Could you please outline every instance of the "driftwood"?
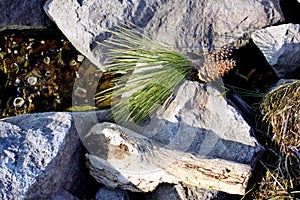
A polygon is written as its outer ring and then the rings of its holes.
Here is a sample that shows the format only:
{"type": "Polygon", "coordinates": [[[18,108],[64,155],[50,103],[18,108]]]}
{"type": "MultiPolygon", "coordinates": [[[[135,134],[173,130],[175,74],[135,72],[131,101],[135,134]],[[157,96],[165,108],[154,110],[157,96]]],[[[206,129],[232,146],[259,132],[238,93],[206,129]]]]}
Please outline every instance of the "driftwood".
{"type": "Polygon", "coordinates": [[[148,138],[127,129],[111,123],[102,123],[94,126],[85,139],[85,144],[91,144],[87,147],[91,154],[87,154],[88,162],[90,173],[98,182],[114,188],[118,187],[136,192],[141,191],[146,192],[153,191],[159,183],[177,183],[181,182],[198,187],[218,190],[233,194],[244,194],[248,180],[251,174],[251,166],[235,162],[222,159],[201,157],[174,149],[168,149],[163,145],[148,138]]]}

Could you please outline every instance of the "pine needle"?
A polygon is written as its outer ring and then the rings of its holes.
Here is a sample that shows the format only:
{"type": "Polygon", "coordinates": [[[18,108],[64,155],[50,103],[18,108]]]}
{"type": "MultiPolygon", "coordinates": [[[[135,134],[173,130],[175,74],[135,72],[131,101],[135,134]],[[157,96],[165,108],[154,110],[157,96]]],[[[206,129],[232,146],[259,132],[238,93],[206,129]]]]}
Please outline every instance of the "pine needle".
{"type": "Polygon", "coordinates": [[[185,78],[190,77],[194,68],[188,57],[162,44],[156,43],[140,31],[139,27],[127,28],[123,26],[116,26],[117,31],[109,31],[114,35],[102,45],[108,48],[107,54],[108,58],[105,64],[108,73],[114,75],[119,74],[123,74],[122,76],[114,79],[114,86],[107,90],[98,92],[95,99],[99,102],[109,99],[111,100],[112,108],[115,119],[124,123],[128,121],[136,123],[140,123],[153,113],[172,93],[185,78]]]}
{"type": "Polygon", "coordinates": [[[207,54],[203,54],[196,60],[190,60],[187,56],[168,46],[151,40],[142,30],[134,25],[130,24],[131,27],[119,26],[115,26],[115,31],[107,30],[113,35],[110,39],[100,44],[107,48],[106,57],[105,68],[110,75],[123,75],[114,79],[112,88],[102,91],[96,94],[96,99],[97,103],[104,101],[111,100],[112,108],[115,120],[124,124],[129,121],[136,123],[140,123],[157,110],[163,103],[184,80],[191,76],[194,70],[197,69],[200,80],[207,82],[214,80],[223,75],[235,66],[235,62],[232,58],[234,47],[230,46],[225,46],[213,53],[207,54]]]}

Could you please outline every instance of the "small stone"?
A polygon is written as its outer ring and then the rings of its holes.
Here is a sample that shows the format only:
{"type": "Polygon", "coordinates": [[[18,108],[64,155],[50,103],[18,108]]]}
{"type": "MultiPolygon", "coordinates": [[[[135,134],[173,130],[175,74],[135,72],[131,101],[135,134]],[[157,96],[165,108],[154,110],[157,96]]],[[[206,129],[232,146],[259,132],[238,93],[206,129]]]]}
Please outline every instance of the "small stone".
{"type": "Polygon", "coordinates": [[[21,81],[18,77],[15,81],[15,85],[16,83],[17,85],[21,83],[21,81]]]}
{"type": "Polygon", "coordinates": [[[44,75],[47,77],[48,77],[52,74],[51,73],[48,69],[48,71],[46,71],[44,75]]]}
{"type": "Polygon", "coordinates": [[[226,193],[214,190],[207,190],[196,187],[188,186],[184,184],[171,185],[169,184],[160,184],[154,192],[145,194],[145,199],[148,200],[166,200],[164,199],[173,200],[193,199],[196,200],[196,199],[203,200],[217,200],[226,199],[220,197],[225,197],[229,195],[226,193]]]}
{"type": "Polygon", "coordinates": [[[50,60],[50,56],[49,58],[48,56],[44,58],[44,63],[46,64],[50,64],[51,58],[50,60]]]}
{"type": "Polygon", "coordinates": [[[87,92],[86,89],[85,89],[81,87],[77,87],[74,92],[74,95],[78,97],[85,98],[87,96],[87,92]]]}
{"type": "Polygon", "coordinates": [[[49,200],[80,200],[79,198],[75,196],[64,190],[60,191],[50,197],[49,200]]]}
{"type": "Polygon", "coordinates": [[[77,55],[77,61],[79,62],[83,62],[83,61],[85,57],[82,55],[77,55]]]}
{"type": "Polygon", "coordinates": [[[18,97],[14,99],[13,104],[15,107],[22,107],[24,105],[25,101],[23,98],[19,97],[18,97]]]}
{"type": "Polygon", "coordinates": [[[127,192],[125,191],[115,189],[101,188],[97,193],[95,199],[96,200],[129,200],[129,197],[127,192]]]}
{"type": "Polygon", "coordinates": [[[77,63],[74,59],[70,61],[69,65],[72,66],[76,66],[77,63]]]}
{"type": "Polygon", "coordinates": [[[28,84],[32,86],[37,84],[38,80],[38,78],[34,76],[31,76],[27,78],[27,82],[30,83],[28,84]]]}
{"type": "Polygon", "coordinates": [[[254,42],[262,52],[269,63],[277,74],[279,78],[284,79],[295,78],[299,77],[300,73],[300,67],[299,63],[300,59],[300,24],[282,24],[284,25],[273,26],[262,29],[255,32],[251,36],[254,42]]]}

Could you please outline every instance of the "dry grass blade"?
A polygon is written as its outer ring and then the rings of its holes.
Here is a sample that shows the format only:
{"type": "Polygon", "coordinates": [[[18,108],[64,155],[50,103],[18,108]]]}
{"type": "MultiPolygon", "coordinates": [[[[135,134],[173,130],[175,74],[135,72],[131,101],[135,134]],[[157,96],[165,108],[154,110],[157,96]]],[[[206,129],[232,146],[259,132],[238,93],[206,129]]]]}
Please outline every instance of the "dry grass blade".
{"type": "Polygon", "coordinates": [[[270,124],[273,135],[269,133],[269,137],[272,138],[276,145],[274,145],[274,151],[278,151],[276,158],[272,158],[272,164],[267,167],[263,164],[266,168],[268,170],[261,184],[257,195],[258,199],[295,199],[300,198],[298,191],[300,190],[300,160],[299,156],[300,152],[300,88],[300,81],[298,80],[293,82],[283,84],[269,92],[265,97],[261,105],[263,116],[263,120],[270,124]]]}
{"type": "Polygon", "coordinates": [[[270,92],[266,95],[263,102],[261,106],[262,110],[264,116],[263,119],[271,124],[273,132],[276,136],[274,138],[278,145],[280,145],[283,152],[287,152],[287,148],[290,146],[296,146],[300,151],[300,88],[300,80],[290,83],[286,83],[276,88],[270,92]]]}

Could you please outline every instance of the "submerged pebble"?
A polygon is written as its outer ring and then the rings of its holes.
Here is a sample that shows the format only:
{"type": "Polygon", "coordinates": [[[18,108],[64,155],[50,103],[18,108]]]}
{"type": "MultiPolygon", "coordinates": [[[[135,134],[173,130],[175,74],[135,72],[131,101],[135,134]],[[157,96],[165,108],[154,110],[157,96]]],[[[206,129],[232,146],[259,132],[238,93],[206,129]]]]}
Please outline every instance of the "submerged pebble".
{"type": "Polygon", "coordinates": [[[34,76],[31,76],[27,78],[27,82],[30,83],[28,84],[32,86],[37,84],[38,80],[38,78],[34,76]]]}
{"type": "Polygon", "coordinates": [[[25,101],[24,99],[20,97],[16,97],[13,102],[13,106],[18,107],[22,107],[24,105],[25,101]]]}
{"type": "Polygon", "coordinates": [[[75,96],[85,98],[87,96],[87,92],[86,89],[85,89],[81,87],[77,87],[74,92],[74,94],[75,96]]]}

